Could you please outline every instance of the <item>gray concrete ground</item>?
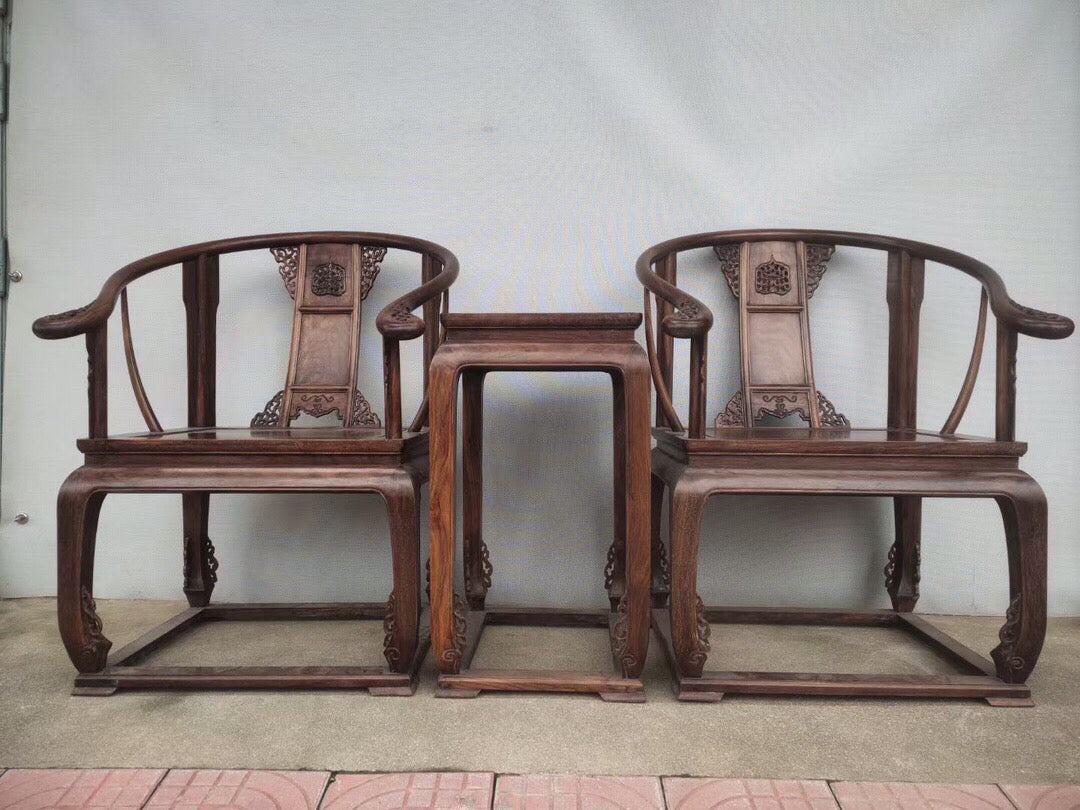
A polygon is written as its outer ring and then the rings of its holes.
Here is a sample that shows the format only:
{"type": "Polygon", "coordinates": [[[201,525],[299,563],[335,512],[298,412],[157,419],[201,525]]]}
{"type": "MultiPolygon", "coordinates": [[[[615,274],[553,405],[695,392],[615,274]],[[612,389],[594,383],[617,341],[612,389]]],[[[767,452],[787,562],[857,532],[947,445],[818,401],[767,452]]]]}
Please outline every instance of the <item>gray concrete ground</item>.
{"type": "MultiPolygon", "coordinates": [[[[1032,681],[1037,707],[1007,710],[969,701],[729,697],[719,704],[687,704],[674,701],[661,654],[654,643],[646,672],[647,704],[607,704],[592,696],[486,694],[475,700],[433,699],[434,667],[427,661],[419,692],[412,698],[372,698],[365,692],[121,692],[110,698],[70,697],[72,669],[58,636],[52,599],[0,601],[0,767],[219,767],[382,771],[442,769],[609,774],[661,774],[916,781],[1050,783],[1080,778],[1080,619],[1052,619],[1043,655],[1032,681]]],[[[823,671],[948,671],[949,665],[893,629],[713,627],[713,662],[726,660],[725,668],[819,669],[823,671]]],[[[197,664],[322,664],[375,663],[381,650],[381,623],[224,623],[200,627],[157,654],[152,661],[197,664]]],[[[610,662],[604,631],[500,628],[488,628],[476,661],[477,666],[526,667],[548,653],[550,667],[604,669],[610,662]]],[[[177,602],[99,601],[106,632],[117,647],[184,606],[177,602]]],[[[1000,618],[942,617],[934,621],[980,651],[992,648],[1000,618]]]]}

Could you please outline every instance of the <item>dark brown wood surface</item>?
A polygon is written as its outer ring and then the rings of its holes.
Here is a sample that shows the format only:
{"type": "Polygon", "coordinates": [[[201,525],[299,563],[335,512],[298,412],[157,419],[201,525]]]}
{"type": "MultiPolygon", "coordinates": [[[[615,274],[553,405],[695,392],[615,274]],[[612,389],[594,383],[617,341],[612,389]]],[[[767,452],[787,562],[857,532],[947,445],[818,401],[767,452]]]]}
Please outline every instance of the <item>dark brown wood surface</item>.
{"type": "Polygon", "coordinates": [[[410,237],[360,232],[310,232],[221,240],[169,251],[132,263],[109,278],[95,301],[79,309],[39,319],[33,329],[41,337],[56,339],[85,333],[89,358],[89,435],[77,443],[86,460],[62,485],[58,498],[58,611],[62,640],[79,673],[75,687],[78,694],[106,694],[118,688],[368,688],[379,694],[411,694],[427,639],[420,633],[419,544],[419,489],[427,479],[427,437],[423,407],[412,431],[402,432],[398,343],[425,335],[424,378],[439,338],[438,301],[458,275],[457,259],[443,247],[410,237]],[[394,578],[386,604],[353,603],[340,606],[210,606],[220,568],[207,527],[212,492],[369,492],[381,495],[388,510],[394,578]],[[104,496],[112,492],[179,493],[183,502],[184,590],[192,609],[154,629],[112,661],[92,592],[97,519],[104,496]],[[286,384],[246,428],[216,425],[216,326],[219,303],[219,255],[268,248],[293,305],[294,326],[286,384]],[[324,618],[332,616],[383,620],[385,668],[284,667],[135,667],[132,663],[194,624],[211,618],[324,618]],[[182,295],[187,317],[188,425],[163,431],[157,423],[138,374],[127,312],[127,286],[143,275],[173,264],[182,265],[182,295]],[[410,251],[422,256],[421,285],[385,307],[375,320],[382,335],[387,398],[384,425],[356,388],[361,308],[387,249],[410,251]],[[122,299],[125,353],[135,395],[150,432],[109,435],[106,342],[107,319],[122,299]],[[339,426],[289,427],[301,411],[317,417],[336,413],[339,426]],[[423,307],[424,320],[410,313],[423,307]]]}
{"type": "Polygon", "coordinates": [[[596,692],[607,700],[634,700],[643,697],[639,676],[647,654],[650,609],[649,412],[648,359],[633,337],[642,316],[633,313],[571,314],[454,314],[444,314],[445,340],[434,356],[429,378],[431,487],[431,577],[432,647],[439,670],[440,695],[451,697],[474,696],[483,690],[596,692]],[[483,625],[492,621],[580,626],[581,612],[483,610],[493,568],[481,535],[482,475],[482,390],[484,374],[503,371],[602,371],[612,376],[614,409],[616,522],[606,579],[613,612],[592,613],[588,620],[609,627],[615,674],[476,671],[469,668],[483,625]],[[454,591],[457,392],[459,379],[463,381],[463,477],[465,481],[463,550],[467,601],[454,591]]]}
{"type": "MultiPolygon", "coordinates": [[[[652,523],[653,562],[670,557],[670,584],[653,585],[657,606],[670,597],[670,610],[653,616],[685,699],[717,699],[726,692],[964,697],[983,697],[996,705],[1021,705],[1030,698],[1025,682],[1040,654],[1046,622],[1046,500],[1037,483],[1018,468],[1027,446],[1015,440],[1017,335],[1057,339],[1070,336],[1074,324],[1067,318],[1021,306],[1010,298],[1001,279],[989,266],[954,251],[908,240],[836,231],[764,230],[706,233],[672,239],[642,253],[636,271],[646,290],[646,339],[659,410],[652,464],[654,513],[668,491],[670,516],[669,553],[664,547],[658,513],[652,523]],[[991,662],[981,659],[974,675],[933,677],[836,675],[825,673],[738,673],[704,672],[710,648],[710,621],[748,620],[749,612],[707,608],[698,595],[697,555],[702,513],[708,497],[718,494],[867,495],[893,498],[896,532],[884,574],[896,620],[970,669],[977,655],[911,614],[919,597],[922,501],[926,497],[993,497],[1002,512],[1010,574],[1008,609],[991,662]],[[875,249],[887,253],[886,292],[889,319],[888,410],[885,429],[854,429],[816,386],[809,340],[809,301],[820,285],[836,245],[875,249]],[[977,279],[982,289],[973,355],[952,412],[940,433],[917,428],[919,313],[924,294],[926,261],[950,266],[977,279]],[[708,306],[675,286],[674,268],[680,251],[713,248],[726,283],[739,302],[742,385],[709,429],[705,420],[706,365],[703,347],[714,317],[708,306]],[[955,433],[975,386],[988,308],[997,321],[996,432],[992,439],[955,433]],[[683,432],[670,393],[674,357],[671,340],[689,340],[690,387],[688,429],[683,432]],[[765,426],[761,418],[798,416],[805,426],[765,426]],[[661,337],[652,335],[652,297],[661,337]]],[[[756,613],[754,620],[798,621],[791,611],[756,613]]]]}

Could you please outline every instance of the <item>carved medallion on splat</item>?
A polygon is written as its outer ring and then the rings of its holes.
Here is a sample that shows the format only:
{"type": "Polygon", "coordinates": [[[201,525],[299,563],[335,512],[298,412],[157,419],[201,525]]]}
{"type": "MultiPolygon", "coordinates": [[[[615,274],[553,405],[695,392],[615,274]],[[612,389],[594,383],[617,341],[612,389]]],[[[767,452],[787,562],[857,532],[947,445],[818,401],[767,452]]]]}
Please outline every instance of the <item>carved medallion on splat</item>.
{"type": "Polygon", "coordinates": [[[312,272],[311,291],[315,296],[326,297],[339,297],[344,295],[346,287],[346,269],[335,262],[327,262],[316,267],[312,272]]]}
{"type": "Polygon", "coordinates": [[[756,267],[754,275],[755,280],[754,284],[756,293],[764,295],[786,295],[791,289],[791,273],[788,265],[778,261],[774,257],[770,257],[769,261],[762,263],[756,267]]]}

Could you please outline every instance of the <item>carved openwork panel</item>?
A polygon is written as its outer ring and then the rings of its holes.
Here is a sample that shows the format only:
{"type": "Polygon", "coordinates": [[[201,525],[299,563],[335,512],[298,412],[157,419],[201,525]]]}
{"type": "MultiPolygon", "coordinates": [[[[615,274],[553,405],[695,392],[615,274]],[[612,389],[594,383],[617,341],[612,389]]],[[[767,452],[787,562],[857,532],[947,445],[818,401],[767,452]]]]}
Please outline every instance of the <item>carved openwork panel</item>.
{"type": "Polygon", "coordinates": [[[770,257],[770,260],[757,266],[754,273],[755,287],[756,292],[763,295],[784,295],[791,291],[791,276],[790,267],[786,264],[776,261],[774,257],[770,257]]]}
{"type": "Polygon", "coordinates": [[[333,262],[327,262],[316,267],[312,273],[311,290],[314,295],[324,297],[331,296],[336,297],[345,294],[345,268],[333,262]]]}
{"type": "Polygon", "coordinates": [[[386,249],[347,244],[307,244],[271,250],[286,288],[294,302],[293,331],[286,385],[252,421],[252,426],[286,426],[303,413],[316,418],[332,415],[348,426],[378,427],[379,419],[356,386],[362,304],[378,275],[386,249]]]}

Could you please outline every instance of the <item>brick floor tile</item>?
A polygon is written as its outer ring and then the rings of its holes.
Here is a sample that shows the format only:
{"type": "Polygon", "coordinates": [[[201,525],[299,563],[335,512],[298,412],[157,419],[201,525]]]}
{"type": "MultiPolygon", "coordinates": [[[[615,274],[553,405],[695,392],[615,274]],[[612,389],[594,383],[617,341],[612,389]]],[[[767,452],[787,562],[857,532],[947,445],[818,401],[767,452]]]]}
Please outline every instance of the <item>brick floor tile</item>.
{"type": "Polygon", "coordinates": [[[146,808],[185,810],[220,807],[241,808],[248,810],[315,810],[330,776],[329,772],[294,771],[191,770],[170,770],[146,804],[146,808]]]}
{"type": "Polygon", "coordinates": [[[823,781],[689,778],[665,777],[662,781],[668,810],[706,810],[721,807],[737,810],[837,810],[837,805],[827,783],[823,781]]]}
{"type": "Polygon", "coordinates": [[[420,810],[488,810],[491,804],[494,774],[488,773],[389,773],[385,774],[339,774],[329,788],[321,805],[324,810],[350,810],[357,807],[366,810],[397,810],[401,808],[416,808],[420,810]]]}
{"type": "Polygon", "coordinates": [[[43,810],[47,808],[141,808],[164,775],[165,770],[109,769],[11,769],[0,775],[0,810],[43,810]]]}

